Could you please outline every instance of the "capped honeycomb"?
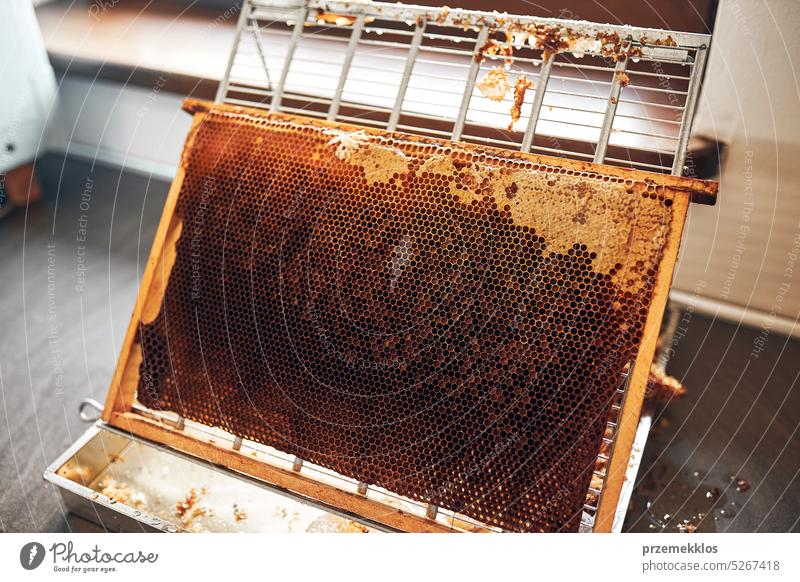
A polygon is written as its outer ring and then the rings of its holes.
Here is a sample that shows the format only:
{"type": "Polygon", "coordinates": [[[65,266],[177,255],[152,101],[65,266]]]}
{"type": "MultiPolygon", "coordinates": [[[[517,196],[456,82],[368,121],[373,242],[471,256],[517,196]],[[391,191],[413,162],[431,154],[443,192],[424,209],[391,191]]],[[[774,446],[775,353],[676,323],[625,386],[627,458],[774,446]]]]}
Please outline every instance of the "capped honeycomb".
{"type": "Polygon", "coordinates": [[[522,154],[241,108],[210,106],[183,156],[184,175],[173,220],[174,260],[159,310],[142,317],[136,337],[142,352],[137,397],[140,402],[290,453],[353,478],[512,531],[576,531],[611,404],[625,366],[636,357],[664,246],[673,226],[674,191],[660,186],[601,173],[595,165],[579,171],[522,154]]]}

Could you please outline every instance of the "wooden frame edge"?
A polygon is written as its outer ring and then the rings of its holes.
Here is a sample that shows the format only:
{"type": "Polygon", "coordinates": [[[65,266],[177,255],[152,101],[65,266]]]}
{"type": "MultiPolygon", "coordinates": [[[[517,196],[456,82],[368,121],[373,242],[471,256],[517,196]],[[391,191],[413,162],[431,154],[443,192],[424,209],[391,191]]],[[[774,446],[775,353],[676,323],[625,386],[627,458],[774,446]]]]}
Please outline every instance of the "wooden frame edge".
{"type": "Polygon", "coordinates": [[[177,229],[180,225],[175,216],[175,209],[185,173],[185,152],[189,151],[200,125],[206,116],[203,112],[194,113],[192,124],[185,142],[182,158],[169,190],[161,217],[140,284],[133,312],[123,342],[117,363],[107,395],[101,419],[108,422],[113,413],[124,412],[131,410],[139,377],[139,365],[141,361],[141,349],[135,341],[137,330],[149,303],[162,299],[166,281],[164,274],[164,250],[168,240],[174,241],[177,229]],[[159,286],[157,293],[153,293],[154,283],[159,286]],[[158,270],[160,265],[162,272],[160,278],[158,270]]]}
{"type": "MultiPolygon", "coordinates": [[[[467,146],[483,150],[500,152],[503,156],[535,161],[547,165],[555,165],[577,171],[598,173],[609,176],[634,179],[675,190],[690,193],[692,202],[708,205],[715,205],[718,188],[718,183],[714,181],[663,174],[647,171],[556,157],[468,143],[467,146]]],[[[385,135],[385,131],[374,127],[360,126],[348,123],[326,121],[321,119],[274,112],[254,108],[207,101],[190,97],[184,100],[183,107],[185,111],[195,114],[201,113],[224,112],[253,115],[263,117],[279,117],[296,121],[302,121],[310,125],[324,127],[349,128],[375,135],[385,135]]],[[[424,141],[428,138],[402,132],[393,133],[411,141],[424,141]]]]}
{"type": "Polygon", "coordinates": [[[664,251],[644,329],[640,347],[632,367],[630,380],[620,409],[616,435],[606,470],[606,477],[599,502],[593,529],[594,532],[605,533],[611,532],[637,429],[644,400],[648,377],[654,357],[664,311],[666,306],[676,264],[690,199],[685,196],[675,196],[673,222],[664,251]]]}

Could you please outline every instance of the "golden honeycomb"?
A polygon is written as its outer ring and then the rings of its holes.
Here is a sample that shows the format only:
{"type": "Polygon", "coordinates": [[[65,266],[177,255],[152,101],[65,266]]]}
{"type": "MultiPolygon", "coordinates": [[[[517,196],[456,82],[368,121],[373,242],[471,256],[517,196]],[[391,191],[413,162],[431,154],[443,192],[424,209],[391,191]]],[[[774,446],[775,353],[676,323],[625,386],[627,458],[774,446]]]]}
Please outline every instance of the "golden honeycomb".
{"type": "Polygon", "coordinates": [[[159,311],[141,320],[136,338],[142,350],[137,399],[151,409],[169,411],[295,455],[358,480],[513,531],[576,531],[612,401],[625,367],[636,356],[663,251],[673,220],[673,190],[642,181],[541,163],[534,157],[493,149],[253,110],[211,106],[195,129],[183,159],[184,174],[174,215],[180,226],[174,261],[159,311]]]}

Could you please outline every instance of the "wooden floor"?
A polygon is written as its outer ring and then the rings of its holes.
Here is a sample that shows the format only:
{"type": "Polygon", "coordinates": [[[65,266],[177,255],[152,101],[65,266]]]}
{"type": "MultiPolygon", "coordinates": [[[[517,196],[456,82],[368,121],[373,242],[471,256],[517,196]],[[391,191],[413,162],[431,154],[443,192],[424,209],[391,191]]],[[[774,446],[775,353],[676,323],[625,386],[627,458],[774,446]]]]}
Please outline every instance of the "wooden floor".
{"type": "MultiPolygon", "coordinates": [[[[65,516],[58,494],[41,479],[44,468],[86,429],[76,413],[79,401],[87,396],[103,400],[132,308],[135,294],[167,189],[165,183],[82,162],[48,157],[39,165],[46,192],[44,201],[26,211],[17,211],[0,222],[0,422],[0,529],[7,531],[63,531],[86,528],[80,521],[65,516]]],[[[625,529],[644,531],[674,531],[683,519],[699,521],[698,513],[705,514],[698,529],[716,531],[797,531],[800,512],[800,439],[797,432],[800,415],[800,397],[796,389],[800,365],[800,344],[772,334],[759,358],[749,357],[758,332],[694,315],[684,319],[670,372],[684,380],[690,393],[658,414],[656,431],[646,444],[644,464],[625,529]],[[730,475],[746,479],[751,489],[737,492],[730,475]]]]}

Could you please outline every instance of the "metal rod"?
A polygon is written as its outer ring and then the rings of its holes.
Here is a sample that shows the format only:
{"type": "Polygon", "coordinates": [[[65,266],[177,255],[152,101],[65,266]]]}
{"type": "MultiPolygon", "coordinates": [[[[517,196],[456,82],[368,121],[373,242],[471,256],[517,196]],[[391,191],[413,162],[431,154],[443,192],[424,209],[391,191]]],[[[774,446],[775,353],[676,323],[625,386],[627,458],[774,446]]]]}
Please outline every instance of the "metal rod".
{"type": "Polygon", "coordinates": [[[341,102],[342,95],[347,79],[348,75],[363,29],[365,21],[365,16],[363,13],[358,15],[352,30],[341,72],[333,100],[329,109],[327,117],[328,121],[334,121],[338,114],[341,102]]]}
{"type": "Polygon", "coordinates": [[[606,110],[593,160],[594,163],[603,163],[606,154],[612,126],[622,86],[621,80],[627,67],[628,58],[624,58],[617,61],[614,71],[610,93],[608,99],[606,110]]]}
{"type": "Polygon", "coordinates": [[[298,472],[300,471],[303,465],[303,459],[298,456],[295,456],[292,467],[292,470],[298,472]]]}
{"type": "Polygon", "coordinates": [[[245,0],[240,12],[232,49],[229,56],[224,75],[219,84],[215,98],[215,102],[222,103],[226,95],[229,78],[239,48],[242,31],[248,15],[252,12],[253,8],[251,4],[251,0],[245,0]]]}
{"type": "Polygon", "coordinates": [[[272,85],[270,77],[266,55],[261,38],[261,31],[260,26],[257,21],[253,20],[251,24],[258,52],[266,77],[267,84],[266,87],[270,89],[272,85]]]}
{"type": "Polygon", "coordinates": [[[488,27],[484,26],[481,29],[477,37],[473,56],[467,76],[465,87],[460,108],[455,123],[451,138],[454,141],[459,141],[462,135],[471,98],[477,76],[480,69],[480,53],[488,38],[489,32],[488,27]]]}
{"type": "Polygon", "coordinates": [[[97,401],[91,398],[84,398],[80,403],[78,408],[79,416],[83,422],[95,422],[101,417],[103,409],[103,405],[97,401]]]}
{"type": "MultiPolygon", "coordinates": [[[[672,41],[680,46],[676,48],[693,47],[708,39],[708,35],[697,33],[689,33],[651,28],[633,28],[620,25],[593,23],[584,21],[521,15],[510,15],[499,12],[453,9],[442,19],[441,7],[382,2],[353,2],[346,0],[333,1],[329,0],[310,0],[308,4],[309,8],[339,14],[352,14],[355,6],[360,11],[379,20],[411,20],[421,17],[434,21],[439,25],[461,28],[465,22],[480,23],[493,28],[501,28],[511,19],[523,26],[530,23],[570,28],[579,34],[584,34],[594,38],[597,33],[617,33],[621,38],[633,33],[648,38],[648,45],[654,45],[658,41],[672,41]]],[[[276,0],[255,0],[255,5],[267,8],[274,7],[276,0]]]]}
{"type": "Polygon", "coordinates": [[[649,169],[664,173],[670,170],[670,167],[661,165],[645,163],[646,162],[637,162],[626,159],[607,157],[605,161],[607,163],[613,162],[621,166],[638,167],[649,169]]]}
{"type": "MultiPolygon", "coordinates": [[[[602,471],[594,470],[593,474],[601,478],[601,484],[599,489],[590,487],[589,491],[597,495],[597,506],[593,506],[588,503],[584,505],[584,509],[589,511],[596,512],[600,504],[605,486],[605,482],[607,475],[607,470],[602,471]]],[[[603,437],[603,442],[609,446],[609,451],[608,455],[599,452],[596,459],[608,462],[613,453],[616,440],[616,431],[617,423],[607,419],[606,426],[611,428],[612,432],[612,438],[610,439],[603,437]]],[[[630,373],[632,366],[632,362],[627,371],[621,374],[623,381],[621,386],[617,391],[623,393],[623,400],[626,395],[626,390],[630,380],[630,373]]]]}
{"type": "Polygon", "coordinates": [[[275,89],[275,93],[271,105],[271,111],[279,111],[280,109],[285,86],[294,54],[300,39],[305,23],[307,12],[307,7],[303,6],[298,11],[297,20],[293,29],[291,38],[285,58],[284,66],[278,84],[275,89]]]}
{"type": "MultiPolygon", "coordinates": [[[[690,77],[679,75],[673,75],[662,73],[651,72],[639,70],[631,71],[632,75],[649,77],[653,77],[659,80],[666,79],[672,79],[684,81],[688,81],[690,77]]],[[[584,71],[590,70],[595,71],[604,72],[608,71],[608,67],[567,62],[562,62],[558,63],[559,67],[569,68],[584,71]]]]}
{"type": "MultiPolygon", "coordinates": [[[[645,101],[639,100],[639,101],[627,99],[620,99],[619,102],[642,106],[649,108],[656,108],[665,109],[673,111],[683,111],[685,108],[682,106],[676,105],[672,105],[661,103],[645,101]]],[[[655,118],[655,120],[659,121],[661,119],[655,118]]]]}
{"type": "Polygon", "coordinates": [[[401,112],[403,103],[413,69],[416,62],[416,58],[423,38],[425,27],[425,21],[417,23],[410,46],[402,78],[398,90],[394,106],[387,127],[387,131],[395,131],[401,112]]]}
{"type": "Polygon", "coordinates": [[[522,152],[529,152],[535,136],[535,132],[548,83],[555,56],[552,55],[543,60],[540,70],[538,83],[535,89],[535,93],[529,120],[525,132],[521,148],[522,152]]]}
{"type": "Polygon", "coordinates": [[[436,519],[436,517],[438,513],[438,506],[437,506],[433,504],[428,504],[426,508],[426,517],[430,519],[436,519]]]}
{"type": "Polygon", "coordinates": [[[678,176],[682,175],[686,156],[694,111],[704,70],[707,53],[707,46],[704,44],[697,48],[693,72],[689,85],[687,98],[683,112],[680,135],[672,169],[672,174],[678,176]]]}

